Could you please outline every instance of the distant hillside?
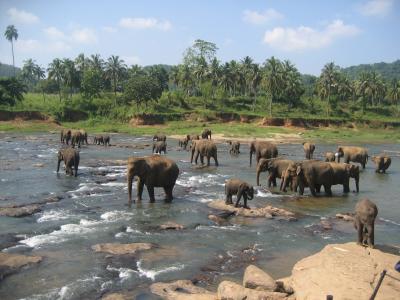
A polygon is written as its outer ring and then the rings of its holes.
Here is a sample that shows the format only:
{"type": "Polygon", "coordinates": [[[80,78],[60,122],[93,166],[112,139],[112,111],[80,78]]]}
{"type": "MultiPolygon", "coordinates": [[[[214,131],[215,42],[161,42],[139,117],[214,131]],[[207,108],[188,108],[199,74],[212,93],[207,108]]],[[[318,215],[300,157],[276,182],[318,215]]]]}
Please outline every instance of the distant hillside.
{"type": "Polygon", "coordinates": [[[342,71],[347,74],[350,79],[356,79],[360,73],[368,71],[375,71],[380,74],[385,80],[390,81],[393,79],[400,79],[400,60],[397,60],[391,63],[383,63],[385,62],[370,64],[363,64],[355,66],[351,66],[346,68],[342,68],[342,71]]]}
{"type": "Polygon", "coordinates": [[[143,69],[147,71],[149,69],[152,67],[158,66],[161,67],[167,71],[168,74],[171,70],[173,66],[172,65],[160,64],[155,64],[153,65],[148,65],[143,67],[143,69]]]}
{"type": "MultiPolygon", "coordinates": [[[[6,64],[0,63],[0,77],[9,77],[14,75],[13,67],[12,65],[8,65],[6,64]]],[[[21,70],[20,68],[16,67],[16,74],[18,74],[21,70]]]]}

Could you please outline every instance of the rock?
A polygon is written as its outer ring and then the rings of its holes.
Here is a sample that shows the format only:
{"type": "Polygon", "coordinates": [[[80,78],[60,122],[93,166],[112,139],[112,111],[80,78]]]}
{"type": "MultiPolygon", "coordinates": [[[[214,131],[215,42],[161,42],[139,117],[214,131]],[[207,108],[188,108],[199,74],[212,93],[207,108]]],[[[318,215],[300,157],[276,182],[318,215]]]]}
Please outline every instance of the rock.
{"type": "Polygon", "coordinates": [[[208,215],[208,219],[212,221],[218,225],[220,225],[226,223],[226,220],[213,214],[209,214],[211,215],[208,215]]]}
{"type": "Polygon", "coordinates": [[[41,211],[41,209],[40,205],[32,204],[34,205],[28,205],[17,207],[0,207],[0,216],[18,217],[22,217],[31,215],[37,212],[41,211]]]}
{"type": "Polygon", "coordinates": [[[9,275],[26,266],[39,263],[42,259],[42,257],[38,256],[30,256],[0,252],[0,280],[2,280],[5,276],[9,275]]]}
{"type": "Polygon", "coordinates": [[[243,280],[243,287],[258,290],[272,291],[272,292],[277,290],[277,285],[274,279],[268,274],[259,268],[253,265],[249,265],[245,270],[243,280]]]}
{"type": "Polygon", "coordinates": [[[316,254],[303,259],[297,262],[292,271],[291,281],[295,294],[296,299],[325,299],[328,294],[334,295],[334,299],[369,299],[379,279],[381,272],[386,268],[387,274],[382,283],[377,296],[378,299],[398,299],[400,294],[400,273],[396,272],[393,267],[400,259],[399,253],[398,249],[394,250],[383,246],[376,246],[377,250],[363,247],[352,242],[344,244],[334,244],[325,246],[325,248],[316,254]]]}
{"type": "Polygon", "coordinates": [[[129,300],[134,299],[134,294],[131,292],[123,292],[121,293],[109,293],[103,296],[102,296],[101,300],[129,300]]]}
{"type": "Polygon", "coordinates": [[[150,287],[151,292],[163,298],[163,299],[176,300],[215,300],[217,299],[216,295],[205,289],[200,287],[195,286],[190,280],[178,280],[173,282],[168,283],[164,283],[160,282],[152,284],[150,287]]]}
{"type": "Polygon", "coordinates": [[[352,222],[354,221],[354,215],[350,213],[343,213],[345,214],[338,213],[337,215],[336,213],[336,218],[341,219],[345,221],[352,222]]]}
{"type": "Polygon", "coordinates": [[[184,226],[183,225],[172,222],[167,222],[167,223],[160,225],[160,229],[165,230],[183,230],[184,228],[184,226]]]}
{"type": "Polygon", "coordinates": [[[331,223],[329,221],[325,220],[321,220],[320,223],[323,229],[326,230],[332,230],[332,228],[333,228],[331,223]]]}
{"type": "Polygon", "coordinates": [[[42,163],[37,163],[32,165],[34,167],[42,167],[46,166],[42,163]]]}
{"type": "Polygon", "coordinates": [[[256,208],[246,209],[242,207],[237,208],[232,205],[227,205],[224,200],[216,200],[209,203],[208,206],[215,209],[233,212],[238,216],[251,217],[260,217],[271,218],[274,216],[278,216],[283,217],[289,220],[296,220],[295,214],[291,212],[284,209],[273,207],[269,205],[265,207],[260,208],[256,208]]]}
{"type": "Polygon", "coordinates": [[[276,282],[278,289],[277,291],[289,294],[293,294],[294,292],[292,285],[291,278],[292,277],[286,277],[284,278],[278,279],[276,282]]]}
{"type": "Polygon", "coordinates": [[[102,244],[97,244],[92,246],[92,249],[96,252],[102,252],[114,255],[119,255],[134,254],[139,251],[149,250],[153,248],[154,246],[153,244],[147,243],[132,243],[128,244],[112,243],[106,243],[102,244]]]}
{"type": "Polygon", "coordinates": [[[9,233],[7,234],[0,234],[0,250],[11,247],[17,244],[19,244],[17,243],[24,238],[20,237],[19,237],[14,234],[9,233]]]}
{"type": "Polygon", "coordinates": [[[236,283],[228,281],[224,281],[219,284],[218,289],[218,299],[233,300],[244,300],[242,299],[251,300],[257,300],[262,299],[269,300],[286,299],[287,294],[283,293],[266,291],[260,291],[246,288],[236,283]]]}

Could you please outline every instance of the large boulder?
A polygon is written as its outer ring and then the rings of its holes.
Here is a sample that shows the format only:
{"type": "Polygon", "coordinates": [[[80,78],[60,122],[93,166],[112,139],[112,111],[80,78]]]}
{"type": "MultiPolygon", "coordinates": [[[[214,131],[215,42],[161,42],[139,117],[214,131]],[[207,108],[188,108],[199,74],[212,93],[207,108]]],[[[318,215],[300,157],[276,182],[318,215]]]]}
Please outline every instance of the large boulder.
{"type": "Polygon", "coordinates": [[[31,215],[37,212],[41,211],[41,206],[36,204],[32,204],[34,205],[29,205],[17,207],[0,207],[0,216],[18,217],[22,217],[31,215]]]}
{"type": "Polygon", "coordinates": [[[155,245],[148,243],[132,243],[128,244],[112,243],[106,243],[102,244],[97,244],[92,246],[92,249],[96,252],[100,252],[107,253],[113,255],[121,255],[134,254],[140,251],[148,250],[152,249],[155,245]]]}
{"type": "Polygon", "coordinates": [[[325,299],[328,294],[333,295],[334,299],[369,299],[372,294],[374,289],[378,282],[381,272],[386,269],[387,273],[378,292],[377,299],[399,299],[400,291],[400,274],[394,270],[394,265],[400,260],[399,249],[395,250],[382,246],[376,246],[376,249],[366,248],[355,243],[351,242],[352,243],[327,245],[323,250],[316,254],[303,259],[296,263],[292,271],[291,284],[295,292],[295,296],[297,300],[306,299],[325,299]]]}
{"type": "Polygon", "coordinates": [[[256,290],[275,291],[277,290],[277,285],[274,279],[268,274],[259,268],[253,265],[249,265],[245,270],[243,280],[243,286],[246,288],[254,289],[256,290]]]}
{"type": "Polygon", "coordinates": [[[161,297],[168,300],[215,300],[217,299],[216,295],[205,289],[194,285],[190,280],[178,280],[173,282],[167,283],[160,282],[152,284],[150,287],[152,293],[161,297]]]}
{"type": "Polygon", "coordinates": [[[287,294],[283,293],[276,292],[262,291],[246,288],[236,283],[228,281],[224,281],[219,284],[218,289],[218,299],[223,300],[244,300],[242,299],[251,300],[270,300],[287,299],[287,294]]]}
{"type": "Polygon", "coordinates": [[[6,276],[15,272],[21,268],[25,267],[32,264],[36,264],[40,262],[43,258],[39,256],[30,256],[0,252],[0,280],[1,280],[6,276]]]}

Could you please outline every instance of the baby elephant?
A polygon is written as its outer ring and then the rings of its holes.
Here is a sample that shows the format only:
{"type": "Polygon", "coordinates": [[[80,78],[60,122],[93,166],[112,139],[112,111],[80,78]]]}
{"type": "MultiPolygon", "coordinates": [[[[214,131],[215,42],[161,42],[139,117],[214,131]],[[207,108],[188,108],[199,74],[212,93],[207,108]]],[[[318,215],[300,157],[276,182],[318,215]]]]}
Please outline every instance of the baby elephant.
{"type": "Polygon", "coordinates": [[[79,164],[80,157],[78,151],[72,148],[68,148],[64,149],[61,149],[58,153],[58,157],[57,174],[59,171],[61,161],[64,161],[66,172],[66,174],[77,177],[78,168],[79,164]],[[72,167],[74,167],[75,173],[73,172],[72,167]]]}
{"type": "Polygon", "coordinates": [[[335,162],[336,158],[335,153],[331,152],[326,152],[325,155],[325,162],[335,162]]]}
{"type": "Polygon", "coordinates": [[[166,151],[167,145],[165,141],[158,141],[153,143],[153,147],[152,152],[155,153],[161,154],[161,152],[165,152],[163,153],[166,154],[166,151]]]}
{"type": "Polygon", "coordinates": [[[229,151],[230,154],[233,155],[238,155],[240,152],[240,142],[236,141],[229,141],[228,143],[231,147],[229,151]]]}
{"type": "Polygon", "coordinates": [[[376,167],[376,168],[375,172],[378,173],[385,173],[385,172],[389,167],[391,164],[391,159],[390,157],[383,154],[380,155],[372,157],[372,161],[375,163],[376,167]]]}
{"type": "Polygon", "coordinates": [[[367,244],[369,247],[374,248],[374,224],[376,217],[378,213],[378,210],[375,204],[368,199],[364,199],[357,202],[355,209],[355,214],[354,225],[357,231],[358,235],[358,240],[356,244],[363,245],[367,244]]]}
{"type": "Polygon", "coordinates": [[[227,204],[233,204],[232,199],[232,195],[236,195],[237,197],[235,207],[238,207],[242,196],[243,196],[244,202],[244,208],[249,209],[251,208],[247,206],[247,200],[252,200],[254,197],[254,188],[246,182],[239,179],[230,179],[225,182],[226,205],[227,204]]]}

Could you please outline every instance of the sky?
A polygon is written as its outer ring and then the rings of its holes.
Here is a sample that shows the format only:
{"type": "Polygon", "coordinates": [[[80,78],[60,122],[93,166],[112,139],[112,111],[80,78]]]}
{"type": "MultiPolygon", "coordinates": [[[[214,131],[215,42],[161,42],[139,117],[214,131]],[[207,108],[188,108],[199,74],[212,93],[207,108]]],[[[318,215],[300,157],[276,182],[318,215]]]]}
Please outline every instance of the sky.
{"type": "Polygon", "coordinates": [[[273,1],[243,0],[190,0],[116,0],[112,1],[74,0],[0,0],[0,27],[4,31],[0,43],[0,63],[12,64],[11,45],[3,35],[7,25],[15,25],[20,35],[15,43],[15,56],[16,66],[22,66],[24,60],[31,58],[44,67],[55,58],[75,58],[80,52],[86,55],[99,54],[104,58],[114,55],[120,56],[127,65],[177,64],[182,62],[183,52],[192,45],[194,40],[201,39],[216,43],[218,49],[217,56],[220,61],[239,60],[248,55],[260,64],[271,56],[292,61],[302,73],[318,75],[325,64],[332,61],[342,67],[365,63],[390,62],[400,58],[400,0],[277,0],[273,1]]]}

